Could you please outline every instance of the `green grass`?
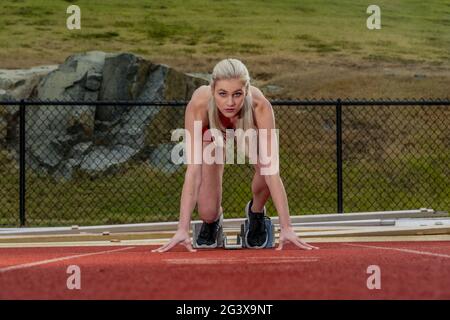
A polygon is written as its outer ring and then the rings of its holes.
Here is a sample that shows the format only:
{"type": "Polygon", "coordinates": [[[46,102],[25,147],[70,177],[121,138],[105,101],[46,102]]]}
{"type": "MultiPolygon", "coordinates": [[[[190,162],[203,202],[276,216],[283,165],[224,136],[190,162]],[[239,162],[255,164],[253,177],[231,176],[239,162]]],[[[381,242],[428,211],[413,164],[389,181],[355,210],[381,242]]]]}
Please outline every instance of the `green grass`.
{"type": "MultiPolygon", "coordinates": [[[[173,221],[177,219],[179,210],[179,202],[185,170],[171,176],[155,173],[145,165],[133,165],[114,175],[95,178],[82,174],[69,182],[60,182],[44,177],[39,177],[32,173],[27,174],[27,221],[30,226],[45,225],[99,224],[132,223],[158,221],[173,221]]],[[[445,154],[436,154],[415,158],[410,155],[399,159],[402,163],[401,174],[395,175],[399,168],[392,167],[392,162],[380,163],[344,163],[344,207],[346,212],[411,209],[426,207],[449,210],[450,187],[441,167],[432,169],[436,160],[442,163],[450,161],[450,153],[445,154]]],[[[336,212],[336,174],[335,163],[331,159],[319,165],[306,159],[302,161],[296,160],[296,165],[292,168],[287,160],[283,159],[281,172],[288,196],[291,214],[315,214],[336,212]]],[[[225,167],[223,191],[223,205],[227,218],[243,216],[243,207],[251,196],[250,189],[252,170],[249,166],[235,166],[225,167]]],[[[18,223],[18,191],[13,187],[2,191],[7,194],[1,198],[0,223],[4,225],[14,225],[18,223]]],[[[16,183],[17,175],[2,173],[2,177],[16,183]]],[[[272,200],[268,202],[268,210],[271,215],[277,215],[272,200]]],[[[194,218],[198,217],[195,211],[194,218]]]]}
{"type": "Polygon", "coordinates": [[[38,0],[6,1],[0,3],[2,15],[0,39],[1,43],[12,43],[7,52],[16,52],[25,42],[35,48],[46,47],[49,42],[53,47],[63,47],[69,53],[100,48],[106,51],[119,47],[124,51],[140,50],[155,55],[183,56],[187,51],[193,54],[275,54],[282,48],[284,54],[312,53],[322,55],[346,54],[366,59],[405,61],[437,61],[446,62],[450,45],[450,7],[444,1],[436,0],[425,1],[413,0],[394,1],[381,0],[376,3],[381,7],[382,29],[371,31],[366,28],[367,11],[367,1],[342,0],[338,2],[305,0],[301,2],[294,0],[272,1],[247,0],[237,1],[211,1],[189,0],[179,1],[155,0],[151,1],[129,0],[126,6],[120,0],[97,1],[79,0],[74,3],[81,7],[82,30],[68,30],[65,26],[67,16],[66,9],[72,1],[38,0]],[[20,38],[14,35],[21,31],[20,38]],[[36,27],[49,27],[44,30],[36,27]]]}

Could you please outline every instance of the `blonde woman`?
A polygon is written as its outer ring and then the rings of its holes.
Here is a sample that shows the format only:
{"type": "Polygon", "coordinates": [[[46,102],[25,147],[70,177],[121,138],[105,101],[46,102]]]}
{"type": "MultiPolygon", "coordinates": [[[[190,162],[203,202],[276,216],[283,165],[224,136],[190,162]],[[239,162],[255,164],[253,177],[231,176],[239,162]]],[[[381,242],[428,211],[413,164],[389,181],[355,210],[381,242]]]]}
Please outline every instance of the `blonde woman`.
{"type": "MultiPolygon", "coordinates": [[[[226,129],[260,130],[266,128],[268,132],[275,127],[274,114],[270,103],[258,88],[251,86],[249,73],[245,65],[237,59],[226,59],[219,62],[214,68],[210,85],[199,87],[194,93],[186,108],[185,117],[185,128],[193,138],[195,123],[201,121],[203,136],[202,151],[216,140],[209,129],[219,129],[226,136],[226,129]]],[[[208,164],[204,162],[200,163],[192,161],[192,155],[196,152],[195,143],[191,143],[187,148],[188,160],[187,169],[180,202],[180,215],[177,232],[169,242],[157,249],[153,252],[165,252],[180,243],[190,251],[196,251],[192,245],[189,233],[190,227],[191,215],[197,203],[199,215],[203,223],[197,239],[196,247],[213,248],[217,246],[217,236],[220,231],[223,217],[223,210],[221,205],[222,195],[222,181],[224,166],[223,162],[208,164]]],[[[249,222],[247,243],[250,247],[261,248],[266,244],[268,231],[264,222],[266,201],[271,196],[278,213],[280,230],[278,250],[282,249],[284,244],[290,242],[302,249],[309,250],[318,248],[304,242],[298,238],[292,228],[289,214],[288,201],[281,177],[278,171],[270,174],[263,174],[263,170],[269,167],[272,163],[263,162],[258,159],[254,166],[255,171],[251,185],[253,197],[245,209],[249,222]]],[[[266,142],[271,152],[271,137],[268,133],[266,142]]]]}

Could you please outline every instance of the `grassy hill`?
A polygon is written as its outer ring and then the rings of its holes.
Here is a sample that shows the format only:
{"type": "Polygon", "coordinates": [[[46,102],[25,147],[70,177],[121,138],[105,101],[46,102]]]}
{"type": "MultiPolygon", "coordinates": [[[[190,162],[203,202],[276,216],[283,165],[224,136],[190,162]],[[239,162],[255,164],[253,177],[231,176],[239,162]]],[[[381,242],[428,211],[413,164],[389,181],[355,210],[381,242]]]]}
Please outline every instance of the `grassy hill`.
{"type": "Polygon", "coordinates": [[[291,0],[271,1],[249,0],[232,1],[168,0],[131,0],[126,2],[115,0],[96,1],[80,0],[75,1],[51,0],[5,0],[0,2],[0,24],[0,68],[18,68],[41,64],[60,63],[71,53],[88,50],[129,51],[158,62],[166,63],[186,72],[210,72],[217,60],[230,56],[238,57],[247,63],[257,85],[275,84],[282,88],[276,92],[266,91],[270,97],[370,96],[447,96],[449,88],[442,83],[449,80],[450,56],[450,5],[448,1],[435,0],[425,1],[413,0],[393,1],[381,0],[376,3],[381,8],[382,30],[368,30],[366,26],[368,2],[347,0],[335,1],[291,0]],[[81,9],[81,30],[67,30],[66,25],[66,9],[71,4],[77,4],[81,9]]]}

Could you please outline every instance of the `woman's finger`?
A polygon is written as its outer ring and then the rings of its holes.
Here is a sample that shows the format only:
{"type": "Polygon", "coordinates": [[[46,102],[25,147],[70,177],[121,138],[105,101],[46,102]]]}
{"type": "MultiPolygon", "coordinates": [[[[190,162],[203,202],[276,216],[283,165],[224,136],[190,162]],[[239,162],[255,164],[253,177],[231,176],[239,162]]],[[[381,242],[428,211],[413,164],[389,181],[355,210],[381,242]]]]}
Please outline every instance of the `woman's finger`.
{"type": "Polygon", "coordinates": [[[288,241],[300,248],[306,250],[312,250],[312,248],[308,247],[309,246],[303,244],[301,240],[297,237],[293,237],[289,239],[286,240],[288,241]]]}
{"type": "Polygon", "coordinates": [[[284,241],[285,240],[280,238],[278,248],[277,246],[276,250],[282,250],[284,242],[284,241]]]}
{"type": "Polygon", "coordinates": [[[317,250],[321,248],[308,244],[309,246],[315,250],[317,250]]]}
{"type": "Polygon", "coordinates": [[[296,238],[292,241],[291,241],[292,243],[301,248],[305,250],[312,250],[312,247],[304,243],[304,242],[297,238],[296,238]]]}
{"type": "Polygon", "coordinates": [[[169,250],[174,247],[177,243],[177,241],[174,241],[173,239],[166,244],[156,250],[156,252],[164,252],[169,250]]]}
{"type": "Polygon", "coordinates": [[[193,249],[192,244],[190,240],[191,239],[186,239],[183,243],[183,245],[187,248],[189,252],[195,252],[198,250],[193,249]]]}
{"type": "Polygon", "coordinates": [[[160,252],[161,249],[163,249],[168,246],[169,243],[167,243],[151,251],[154,252],[160,252]]]}
{"type": "Polygon", "coordinates": [[[319,249],[319,248],[309,244],[301,240],[300,241],[299,239],[300,243],[313,249],[319,249]]]}

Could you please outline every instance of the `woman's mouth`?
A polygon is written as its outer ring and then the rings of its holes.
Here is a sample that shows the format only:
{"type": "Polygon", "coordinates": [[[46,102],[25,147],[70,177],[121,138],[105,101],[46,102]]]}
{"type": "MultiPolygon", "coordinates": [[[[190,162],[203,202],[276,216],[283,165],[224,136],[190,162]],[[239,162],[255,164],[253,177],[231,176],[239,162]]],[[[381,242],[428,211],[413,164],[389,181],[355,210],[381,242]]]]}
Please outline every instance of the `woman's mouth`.
{"type": "Polygon", "coordinates": [[[225,108],[225,111],[230,113],[235,111],[235,109],[233,108],[225,108]]]}

